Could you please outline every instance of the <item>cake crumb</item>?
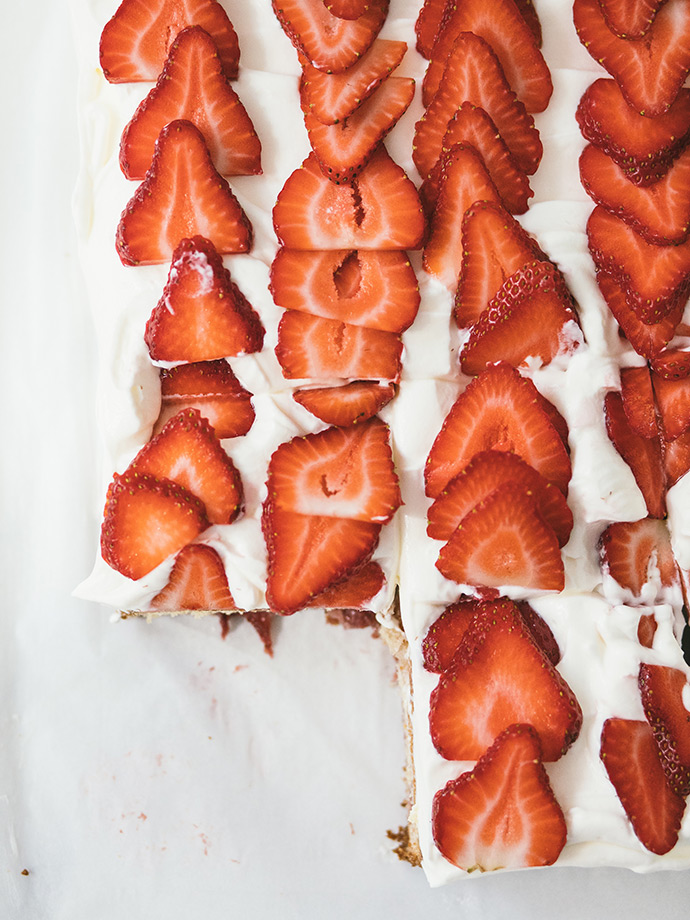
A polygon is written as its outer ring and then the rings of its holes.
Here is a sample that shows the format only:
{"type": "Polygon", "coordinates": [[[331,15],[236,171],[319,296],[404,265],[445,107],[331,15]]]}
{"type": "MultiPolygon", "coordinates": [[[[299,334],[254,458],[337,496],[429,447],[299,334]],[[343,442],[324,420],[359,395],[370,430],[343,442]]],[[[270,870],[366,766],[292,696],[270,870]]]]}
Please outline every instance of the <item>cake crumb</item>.
{"type": "Polygon", "coordinates": [[[29,876],[30,873],[28,869],[24,868],[25,869],[21,870],[21,875],[25,876],[29,876]]]}
{"type": "Polygon", "coordinates": [[[413,845],[410,839],[409,827],[407,825],[399,827],[397,831],[387,830],[387,837],[399,845],[392,850],[400,860],[407,862],[414,866],[421,866],[421,860],[418,848],[413,845]]]}

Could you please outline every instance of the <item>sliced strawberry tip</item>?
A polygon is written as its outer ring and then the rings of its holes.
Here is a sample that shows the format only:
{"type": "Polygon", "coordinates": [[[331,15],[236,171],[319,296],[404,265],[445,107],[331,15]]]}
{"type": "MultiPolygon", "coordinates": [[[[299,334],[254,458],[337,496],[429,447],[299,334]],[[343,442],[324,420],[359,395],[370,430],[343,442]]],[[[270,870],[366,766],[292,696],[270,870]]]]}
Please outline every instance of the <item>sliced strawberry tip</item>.
{"type": "Polygon", "coordinates": [[[597,275],[597,283],[609,309],[619,325],[620,329],[637,353],[651,360],[654,367],[655,356],[660,354],[674,335],[676,328],[682,317],[684,305],[681,301],[675,304],[672,309],[656,322],[649,324],[641,320],[628,302],[625,290],[613,276],[604,271],[599,271],[597,275]]]}
{"type": "Polygon", "coordinates": [[[298,389],[293,392],[293,399],[301,405],[309,412],[327,424],[341,427],[345,427],[363,422],[375,416],[395,395],[397,387],[393,384],[381,384],[365,381],[354,381],[343,386],[331,387],[318,387],[298,389]]]}
{"type": "Polygon", "coordinates": [[[375,562],[369,562],[342,581],[317,595],[306,605],[310,607],[322,607],[327,609],[354,610],[362,610],[382,589],[386,581],[384,573],[379,564],[375,562]]]}
{"type": "Polygon", "coordinates": [[[624,411],[629,424],[634,431],[645,439],[658,438],[659,432],[652,379],[647,365],[640,367],[623,368],[620,373],[621,385],[621,397],[624,411]]]}
{"type": "Polygon", "coordinates": [[[669,586],[678,581],[678,576],[667,527],[664,521],[652,518],[646,518],[636,522],[614,522],[607,527],[602,534],[599,543],[599,550],[603,567],[620,586],[631,591],[635,597],[640,597],[645,584],[649,582],[653,571],[657,571],[662,585],[669,586]]]}
{"type": "Polygon", "coordinates": [[[180,551],[175,561],[167,585],[151,600],[151,609],[163,612],[172,612],[192,610],[213,611],[234,611],[236,605],[228,586],[227,576],[221,558],[212,547],[201,544],[189,544],[180,551]]]}

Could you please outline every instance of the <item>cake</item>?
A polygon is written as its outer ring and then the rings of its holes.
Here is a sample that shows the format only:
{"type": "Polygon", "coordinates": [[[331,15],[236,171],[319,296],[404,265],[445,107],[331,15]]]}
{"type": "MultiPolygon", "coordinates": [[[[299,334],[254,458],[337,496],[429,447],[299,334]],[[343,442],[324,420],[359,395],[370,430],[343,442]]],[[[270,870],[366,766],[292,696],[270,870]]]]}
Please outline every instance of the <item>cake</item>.
{"type": "Polygon", "coordinates": [[[671,0],[637,24],[645,38],[617,38],[616,4],[576,0],[573,23],[558,0],[443,3],[292,0],[281,3],[125,3],[102,16],[102,4],[74,0],[84,39],[82,117],[84,162],[78,202],[81,253],[101,349],[105,507],[97,565],[76,593],[128,614],[243,613],[266,635],[272,615],[297,615],[307,605],[373,615],[397,658],[410,746],[410,830],[405,852],[435,886],[474,872],[538,865],[625,866],[639,871],[690,866],[690,819],[684,818],[690,766],[683,603],[688,550],[686,358],[683,313],[690,267],[683,263],[690,216],[671,200],[685,169],[690,117],[685,96],[685,6],[671,0]],[[634,95],[641,80],[619,61],[656,35],[655,53],[672,55],[676,87],[650,103],[634,95]],[[519,815],[520,839],[477,802],[488,794],[519,815]],[[620,144],[606,119],[613,108],[639,146],[620,144]],[[648,149],[636,118],[653,122],[658,137],[648,149]]]}

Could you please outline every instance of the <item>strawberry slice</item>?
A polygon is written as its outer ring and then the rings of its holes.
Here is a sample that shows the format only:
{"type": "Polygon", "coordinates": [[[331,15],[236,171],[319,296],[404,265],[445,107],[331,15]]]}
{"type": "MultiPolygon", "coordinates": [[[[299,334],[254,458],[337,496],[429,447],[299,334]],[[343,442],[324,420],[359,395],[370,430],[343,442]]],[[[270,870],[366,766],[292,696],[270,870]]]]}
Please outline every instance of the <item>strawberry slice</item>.
{"type": "Polygon", "coordinates": [[[215,611],[232,611],[237,608],[229,589],[226,573],[221,558],[215,550],[209,546],[201,544],[191,544],[184,547],[177,556],[167,584],[151,601],[151,609],[159,611],[172,612],[192,610],[215,611]]]}
{"type": "Polygon", "coordinates": [[[578,341],[575,328],[578,324],[574,302],[560,270],[550,262],[534,261],[517,270],[503,285],[476,322],[460,356],[460,363],[463,373],[470,375],[478,374],[489,364],[502,359],[517,367],[526,364],[528,358],[539,358],[544,366],[549,364],[557,355],[573,351],[578,341]]]}
{"type": "Polygon", "coordinates": [[[431,53],[430,62],[422,85],[422,99],[425,106],[429,105],[442,82],[444,66],[454,42],[461,33],[472,33],[484,39],[494,50],[508,82],[528,112],[535,113],[545,111],[553,91],[550,72],[531,30],[513,0],[493,0],[490,5],[481,0],[463,0],[462,3],[447,4],[431,53]]]}
{"type": "Polygon", "coordinates": [[[604,271],[598,271],[597,282],[611,312],[617,321],[623,333],[637,353],[654,361],[654,356],[660,354],[669,341],[673,338],[676,328],[682,317],[685,304],[677,302],[668,313],[656,323],[649,324],[642,322],[627,302],[625,290],[621,286],[611,275],[604,271]]]}
{"type": "Polygon", "coordinates": [[[537,399],[538,392],[531,381],[523,377],[511,366],[503,362],[490,366],[467,386],[457,399],[446,418],[428,456],[425,469],[426,495],[436,499],[454,476],[466,467],[476,453],[487,450],[513,451],[551,483],[555,484],[566,495],[571,474],[571,466],[567,451],[559,435],[537,399]]]}
{"type": "Polygon", "coordinates": [[[670,348],[658,351],[655,355],[651,357],[650,363],[651,367],[655,374],[667,380],[678,380],[686,378],[690,375],[690,351],[686,351],[681,349],[670,348]]]}
{"type": "Polygon", "coordinates": [[[219,253],[248,252],[252,241],[252,226],[226,181],[216,171],[201,133],[190,121],[178,120],[167,124],[160,133],[151,166],[145,178],[123,212],[117,229],[116,244],[121,261],[126,265],[150,264],[170,261],[180,240],[198,235],[211,239],[219,253]]]}
{"type": "Polygon", "coordinates": [[[636,111],[651,117],[664,113],[674,101],[690,70],[690,8],[684,0],[667,0],[642,39],[619,38],[608,26],[599,0],[574,0],[573,17],[579,38],[592,57],[612,75],[619,85],[624,96],[636,111]]]}
{"type": "Polygon", "coordinates": [[[323,591],[306,604],[307,607],[322,607],[328,609],[342,609],[361,610],[378,594],[385,584],[385,577],[383,571],[377,562],[369,562],[345,580],[323,591]]]}
{"type": "Polygon", "coordinates": [[[690,432],[687,431],[671,442],[663,442],[663,462],[666,479],[666,484],[669,489],[690,470],[690,432]]]}
{"type": "Polygon", "coordinates": [[[160,371],[161,393],[161,411],[155,424],[153,434],[158,434],[167,421],[183,409],[195,408],[210,423],[219,439],[239,437],[247,433],[254,422],[255,414],[251,401],[251,394],[241,386],[228,363],[223,360],[182,365],[160,371]]]}
{"type": "Polygon", "coordinates": [[[343,518],[379,523],[388,523],[402,502],[389,441],[389,427],[379,419],[375,418],[348,428],[332,427],[320,432],[295,438],[278,446],[269,463],[267,486],[273,508],[308,515],[343,518]]]}
{"type": "Polygon", "coordinates": [[[275,303],[284,308],[362,326],[398,333],[408,328],[416,317],[420,302],[419,288],[416,277],[406,253],[395,251],[311,251],[280,249],[271,265],[270,288],[275,303]]]}
{"type": "Polygon", "coordinates": [[[298,51],[306,57],[315,68],[330,73],[342,72],[354,64],[369,48],[383,25],[388,11],[389,0],[369,0],[366,11],[355,20],[342,19],[330,12],[321,0],[272,0],[272,6],[283,30],[298,51]]]}
{"type": "Polygon", "coordinates": [[[552,528],[545,523],[529,490],[516,488],[515,482],[506,482],[493,491],[464,517],[449,540],[440,551],[436,566],[444,577],[457,583],[478,587],[501,588],[507,585],[546,591],[562,591],[565,584],[564,566],[560,553],[558,540],[552,528]]]}
{"type": "Polygon", "coordinates": [[[536,643],[542,650],[554,667],[558,664],[562,657],[560,648],[554,635],[547,623],[532,607],[526,600],[515,602],[525,623],[536,643]]]}
{"type": "Polygon", "coordinates": [[[688,684],[685,672],[677,668],[641,663],[638,681],[645,715],[653,733],[662,767],[670,786],[677,795],[685,797],[690,793],[690,714],[682,700],[688,684]]]}
{"type": "Polygon", "coordinates": [[[268,554],[268,570],[266,594],[268,604],[273,611],[283,614],[293,613],[330,587],[338,584],[368,562],[377,545],[382,525],[358,520],[308,515],[275,509],[269,500],[263,508],[262,526],[268,554]]]}
{"type": "Polygon", "coordinates": [[[273,224],[280,244],[288,248],[304,250],[334,250],[351,249],[374,250],[402,250],[419,248],[424,235],[425,225],[421,203],[414,185],[381,145],[359,176],[349,184],[340,186],[328,180],[323,174],[314,153],[289,177],[279,195],[273,211],[273,224]]]}
{"type": "Polygon", "coordinates": [[[608,392],[604,401],[604,408],[607,432],[609,437],[623,459],[629,466],[644,497],[650,517],[663,518],[666,513],[665,493],[666,489],[665,478],[663,469],[660,443],[658,439],[646,439],[637,434],[629,424],[624,410],[621,395],[617,392],[608,392]]]}
{"type": "Polygon", "coordinates": [[[221,256],[209,240],[197,236],[191,239],[182,239],[174,251],[167,282],[162,296],[147,323],[144,337],[153,361],[186,362],[210,361],[218,358],[256,352],[262,350],[264,330],[258,315],[233,281],[228,270],[224,268],[221,256]]]}
{"type": "Polygon", "coordinates": [[[316,69],[306,59],[302,63],[302,78],[300,84],[300,93],[303,111],[308,111],[324,124],[335,124],[350,116],[390,75],[400,64],[407,49],[407,42],[376,39],[366,53],[344,72],[329,74],[316,69]]]}
{"type": "Polygon", "coordinates": [[[675,101],[666,112],[653,118],[638,114],[627,102],[615,80],[600,78],[590,85],[581,98],[576,115],[583,137],[613,159],[632,183],[646,185],[656,181],[663,175],[686,146],[690,135],[690,89],[681,89],[675,101]]]}
{"type": "Polygon", "coordinates": [[[356,20],[365,13],[369,5],[369,0],[323,0],[326,7],[333,15],[346,20],[356,20]]]}
{"type": "Polygon", "coordinates": [[[663,436],[666,441],[673,441],[690,428],[690,378],[684,378],[672,380],[653,374],[652,378],[654,391],[658,408],[663,436]]]}
{"type": "Polygon", "coordinates": [[[482,201],[474,204],[465,214],[462,227],[463,255],[461,269],[455,299],[455,318],[459,327],[470,327],[476,322],[509,277],[526,264],[536,259],[546,261],[546,256],[536,242],[504,208],[492,202],[482,201]]]}
{"type": "Polygon", "coordinates": [[[620,38],[627,39],[640,39],[647,33],[658,11],[667,0],[600,0],[601,8],[608,28],[620,38]]]}
{"type": "Polygon", "coordinates": [[[197,537],[209,524],[203,503],[186,489],[166,479],[162,480],[130,469],[120,476],[116,474],[108,490],[101,532],[101,553],[105,562],[128,578],[138,580],[150,572],[166,559],[197,537]]]}
{"type": "Polygon", "coordinates": [[[449,540],[466,516],[500,486],[509,482],[517,490],[526,490],[532,496],[539,514],[547,525],[554,530],[560,547],[567,543],[573,526],[573,516],[562,492],[552,483],[548,482],[528,464],[514,453],[493,450],[477,453],[467,466],[451,480],[429,509],[427,531],[429,536],[438,540],[449,540]]]}
{"type": "Polygon", "coordinates": [[[210,522],[216,524],[229,524],[240,514],[243,498],[240,476],[232,461],[222,448],[211,426],[196,409],[187,409],[180,412],[169,421],[158,434],[141,449],[130,465],[128,472],[170,480],[183,487],[203,502],[210,522]]]}
{"type": "Polygon", "coordinates": [[[446,5],[446,0],[424,0],[415,23],[415,32],[417,37],[416,49],[426,60],[430,58],[434,42],[442,20],[446,5]]]}
{"type": "Polygon", "coordinates": [[[625,812],[632,825],[634,832],[645,848],[656,854],[661,855],[671,850],[677,842],[686,801],[671,789],[660,763],[655,740],[649,725],[644,722],[611,717],[604,722],[601,738],[600,756],[625,812]]]}
{"type": "Polygon", "coordinates": [[[401,372],[402,344],[400,337],[394,333],[343,323],[289,310],[281,319],[278,329],[278,340],[275,352],[286,379],[327,378],[398,381],[401,372]]]}
{"type": "Polygon", "coordinates": [[[592,145],[587,145],[580,158],[579,166],[582,185],[591,198],[634,228],[645,240],[660,246],[673,245],[684,242],[690,232],[690,197],[687,193],[687,188],[690,183],[690,148],[681,154],[664,175],[652,184],[642,186],[634,184],[622,169],[603,151],[592,145]]]}
{"type": "Polygon", "coordinates": [[[528,26],[531,30],[538,47],[542,47],[542,33],[541,24],[536,10],[534,6],[533,0],[515,0],[516,5],[528,26]]]}
{"type": "Polygon", "coordinates": [[[427,178],[442,150],[444,136],[451,118],[464,102],[470,102],[484,109],[491,118],[521,169],[529,175],[535,172],[542,155],[542,145],[533,120],[508,84],[500,63],[490,45],[479,36],[465,31],[455,40],[447,59],[441,84],[422,119],[416,124],[413,145],[413,159],[422,178],[427,178]]]}
{"type": "Polygon", "coordinates": [[[322,421],[329,425],[344,427],[365,421],[375,416],[395,396],[396,388],[393,384],[382,385],[364,381],[354,381],[343,386],[298,389],[293,392],[293,398],[309,412],[322,421]]]}
{"type": "Polygon", "coordinates": [[[651,649],[658,625],[654,614],[642,614],[638,622],[637,637],[639,642],[643,647],[651,649]]]}
{"type": "Polygon", "coordinates": [[[504,730],[471,770],[450,781],[434,797],[432,809],[432,831],[434,842],[445,858],[455,866],[468,871],[487,871],[553,865],[566,843],[567,831],[564,815],[553,793],[542,759],[539,736],[530,724],[514,724],[504,730]]]}
{"type": "Polygon", "coordinates": [[[414,94],[415,82],[412,78],[390,77],[349,116],[336,124],[325,124],[307,109],[304,113],[304,120],[310,142],[323,174],[336,184],[351,183],[364,167],[382,140],[396,124],[411,103],[414,94]]]}
{"type": "Polygon", "coordinates": [[[239,45],[236,33],[222,5],[214,0],[123,0],[112,18],[103,29],[100,41],[100,64],[106,78],[110,83],[156,81],[164,66],[169,49],[179,32],[189,26],[200,26],[211,36],[217,48],[217,52],[227,78],[231,80],[237,77],[239,58],[239,45]]]}
{"type": "Polygon", "coordinates": [[[678,576],[667,527],[664,521],[651,518],[646,518],[636,522],[614,522],[607,527],[602,534],[599,543],[599,549],[602,566],[620,586],[631,591],[635,597],[640,597],[644,586],[649,582],[653,570],[658,570],[662,585],[669,586],[677,582],[678,576]]]}
{"type": "Polygon", "coordinates": [[[515,605],[506,599],[480,606],[465,632],[451,667],[442,674],[430,700],[430,729],[433,742],[440,755],[449,760],[478,760],[500,732],[515,722],[529,722],[540,736],[545,761],[555,761],[563,755],[578,736],[582,722],[582,712],[572,690],[536,643],[515,605]]]}
{"type": "Polygon", "coordinates": [[[659,434],[651,375],[647,366],[623,368],[620,373],[621,385],[621,395],[623,407],[629,425],[637,434],[644,438],[658,438],[659,434]]]}
{"type": "Polygon", "coordinates": [[[261,145],[249,116],[239,98],[227,80],[213,40],[201,27],[195,26],[181,31],[171,46],[168,58],[155,86],[138,107],[132,119],[125,128],[120,142],[120,165],[125,176],[130,179],[143,179],[151,164],[157,138],[166,124],[177,119],[185,119],[194,123],[201,131],[217,170],[223,175],[252,175],[261,173],[261,145]]]}

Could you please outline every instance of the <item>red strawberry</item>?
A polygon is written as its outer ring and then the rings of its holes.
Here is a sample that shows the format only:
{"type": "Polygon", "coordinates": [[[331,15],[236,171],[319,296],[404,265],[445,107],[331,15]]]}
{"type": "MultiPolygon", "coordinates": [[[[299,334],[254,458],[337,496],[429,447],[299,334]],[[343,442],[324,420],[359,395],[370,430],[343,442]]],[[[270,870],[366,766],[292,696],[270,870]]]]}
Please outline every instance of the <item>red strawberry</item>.
{"type": "Polygon", "coordinates": [[[684,704],[683,697],[688,683],[686,673],[678,668],[641,663],[639,674],[639,685],[644,712],[653,732],[663,770],[673,791],[684,797],[690,793],[690,713],[684,704]]]}
{"type": "Polygon", "coordinates": [[[668,169],[687,144],[690,133],[690,89],[682,89],[667,112],[651,118],[638,114],[627,102],[615,80],[600,78],[590,85],[580,100],[576,115],[582,133],[586,140],[598,147],[615,161],[631,182],[644,186],[657,181],[668,169]]]}
{"type": "Polygon", "coordinates": [[[411,103],[414,93],[415,84],[412,78],[390,77],[349,116],[336,124],[325,124],[307,109],[304,113],[304,119],[310,143],[323,173],[336,184],[351,183],[364,167],[382,140],[395,125],[411,103]]]}
{"type": "Polygon", "coordinates": [[[302,79],[300,83],[300,92],[303,110],[311,113],[324,124],[334,124],[350,116],[390,75],[400,64],[407,49],[407,42],[376,39],[366,53],[344,72],[329,74],[316,69],[306,59],[302,63],[302,79]]]}
{"type": "Polygon", "coordinates": [[[424,0],[415,24],[415,31],[417,38],[416,49],[426,60],[430,58],[431,52],[443,15],[446,5],[446,0],[424,0]]]}
{"type": "Polygon", "coordinates": [[[365,13],[369,5],[369,0],[323,0],[326,7],[333,15],[346,20],[356,20],[365,13]]]}
{"type": "Polygon", "coordinates": [[[503,362],[488,367],[461,393],[448,414],[428,456],[425,469],[426,494],[433,498],[440,494],[454,476],[466,467],[476,453],[487,450],[513,451],[566,495],[571,474],[570,459],[559,435],[540,405],[534,385],[511,366],[503,362]]]}
{"type": "Polygon", "coordinates": [[[247,252],[251,247],[253,228],[227,183],[215,170],[201,133],[191,122],[174,120],[161,131],[151,166],[146,177],[123,212],[117,230],[116,245],[121,261],[126,265],[149,264],[169,261],[181,239],[200,235],[212,240],[218,252],[247,252]]]}
{"type": "Polygon", "coordinates": [[[341,19],[331,13],[320,0],[272,0],[272,7],[285,33],[298,51],[306,57],[314,67],[326,72],[342,72],[354,64],[369,48],[383,25],[388,11],[388,0],[370,0],[363,15],[354,20],[341,19]]]}
{"type": "Polygon", "coordinates": [[[542,365],[547,365],[559,354],[572,351],[577,345],[577,319],[574,309],[574,302],[561,272],[550,262],[534,261],[520,268],[506,281],[476,322],[460,356],[462,372],[468,375],[478,374],[489,364],[502,359],[517,367],[525,364],[528,358],[540,358],[542,365]]]}
{"type": "Polygon", "coordinates": [[[182,549],[175,560],[167,585],[151,600],[151,609],[160,611],[171,612],[192,610],[215,611],[223,610],[231,611],[237,608],[229,589],[225,568],[217,552],[209,546],[201,544],[189,544],[182,549]]]}
{"type": "Polygon", "coordinates": [[[288,248],[312,250],[356,249],[371,250],[419,249],[424,235],[424,218],[418,194],[412,182],[381,146],[358,177],[347,185],[338,186],[324,176],[313,152],[288,179],[280,193],[273,211],[273,224],[280,244],[288,248]]]}
{"type": "Polygon", "coordinates": [[[454,43],[447,60],[441,85],[424,115],[415,128],[413,159],[422,178],[426,178],[441,153],[444,137],[450,120],[463,102],[469,102],[483,108],[491,118],[519,166],[528,174],[534,173],[542,157],[542,145],[533,119],[518,100],[506,79],[497,57],[488,43],[472,33],[461,33],[454,43]]]}
{"type": "Polygon", "coordinates": [[[620,373],[621,385],[621,395],[623,407],[629,425],[637,434],[644,438],[658,438],[659,432],[657,422],[652,381],[647,365],[640,367],[623,368],[620,373]]]}
{"type": "Polygon", "coordinates": [[[169,421],[158,434],[141,449],[130,465],[128,472],[150,475],[160,479],[168,479],[185,488],[203,502],[210,522],[216,524],[226,524],[232,522],[240,512],[242,504],[242,486],[239,474],[232,461],[222,448],[212,428],[196,409],[188,409],[180,412],[169,421]]]}
{"type": "Polygon", "coordinates": [[[651,729],[647,723],[619,718],[609,718],[604,723],[601,738],[600,757],[636,835],[647,849],[654,853],[661,855],[671,850],[677,841],[685,805],[684,799],[672,791],[660,763],[657,749],[651,729]]]}
{"type": "Polygon", "coordinates": [[[228,363],[223,360],[182,365],[168,369],[161,369],[161,411],[154,427],[154,435],[159,433],[165,423],[182,409],[195,408],[209,421],[219,439],[232,438],[246,434],[252,426],[255,416],[250,393],[241,386],[228,363]]]}
{"type": "Polygon", "coordinates": [[[515,0],[516,5],[531,31],[538,46],[542,47],[542,33],[540,21],[532,0],[515,0]]]}
{"type": "Polygon", "coordinates": [[[466,516],[481,502],[500,486],[509,482],[515,489],[528,491],[535,503],[538,512],[546,524],[554,530],[560,547],[568,541],[573,525],[573,516],[562,493],[553,483],[549,483],[528,464],[514,453],[493,450],[477,453],[467,466],[451,480],[429,509],[427,532],[431,538],[448,541],[466,516]]]}
{"type": "Polygon", "coordinates": [[[327,589],[314,597],[306,606],[311,607],[323,607],[329,609],[361,609],[375,597],[385,584],[385,576],[379,564],[371,561],[363,566],[345,580],[327,589]]]}
{"type": "Polygon", "coordinates": [[[648,648],[652,648],[655,633],[658,625],[654,614],[642,614],[638,622],[637,637],[641,646],[648,648]]]}
{"type": "Polygon", "coordinates": [[[275,352],[286,379],[327,378],[398,381],[401,371],[402,342],[399,336],[393,333],[316,317],[294,311],[288,311],[281,319],[278,330],[278,341],[275,352]]]}
{"type": "Polygon", "coordinates": [[[120,146],[120,165],[125,176],[130,179],[143,179],[151,164],[157,137],[166,124],[177,119],[185,119],[194,123],[202,133],[216,168],[223,175],[251,175],[261,173],[261,145],[245,108],[227,80],[213,40],[200,26],[182,30],[171,46],[169,55],[156,85],[140,105],[124,130],[120,146]]]}
{"type": "Polygon", "coordinates": [[[674,101],[690,69],[690,8],[684,0],[668,0],[656,16],[650,28],[642,39],[620,38],[609,29],[599,0],[575,0],[573,8],[574,21],[580,40],[593,58],[605,68],[616,80],[629,103],[639,112],[651,117],[664,113],[674,101]]]}
{"type": "Polygon", "coordinates": [[[613,277],[604,271],[598,271],[597,282],[609,308],[632,347],[642,356],[653,360],[655,355],[660,353],[673,336],[676,328],[682,317],[684,306],[682,302],[676,303],[670,312],[657,322],[650,324],[642,322],[627,302],[625,291],[613,277]]]}
{"type": "Polygon", "coordinates": [[[146,325],[145,338],[152,361],[197,362],[260,351],[263,345],[264,329],[258,316],[225,269],[220,255],[209,240],[197,236],[192,239],[182,239],[175,249],[166,285],[163,294],[146,325]]]}
{"type": "Polygon", "coordinates": [[[327,424],[344,427],[363,422],[375,416],[395,396],[396,388],[392,383],[383,385],[364,381],[354,381],[343,386],[298,389],[293,392],[293,398],[309,412],[327,424]]]}
{"type": "Polygon", "coordinates": [[[213,0],[123,0],[112,19],[104,27],[100,42],[100,63],[107,80],[112,83],[150,81],[156,81],[164,65],[170,46],[180,31],[189,26],[200,26],[210,35],[218,49],[218,54],[228,79],[236,79],[239,60],[239,46],[237,36],[227,15],[221,4],[213,0]]]}
{"type": "Polygon", "coordinates": [[[564,815],[553,793],[542,760],[539,736],[530,724],[514,724],[504,730],[471,770],[450,781],[434,797],[432,809],[432,832],[435,844],[448,861],[462,869],[484,871],[553,865],[566,843],[567,831],[564,815]]]}
{"type": "Polygon", "coordinates": [[[659,351],[650,360],[651,367],[655,374],[667,380],[678,380],[686,378],[690,375],[690,351],[681,350],[681,349],[670,348],[659,351]]]}
{"type": "Polygon", "coordinates": [[[546,415],[559,436],[568,454],[570,453],[569,440],[569,430],[568,425],[565,419],[552,403],[535,389],[535,395],[537,404],[546,415]]]}
{"type": "Polygon", "coordinates": [[[678,577],[666,522],[652,518],[646,518],[636,522],[614,522],[607,527],[602,534],[599,543],[602,566],[620,586],[631,591],[634,596],[639,597],[645,584],[650,580],[650,568],[652,564],[659,572],[662,585],[668,586],[674,584],[678,577]]]}
{"type": "Polygon", "coordinates": [[[481,0],[464,0],[460,3],[447,4],[431,53],[430,62],[423,84],[423,103],[428,106],[438,89],[442,79],[444,66],[454,42],[461,33],[474,33],[486,41],[494,50],[508,82],[528,112],[542,112],[547,106],[553,90],[550,72],[532,32],[513,0],[493,0],[490,5],[481,0]]]}
{"type": "Polygon", "coordinates": [[[671,488],[683,476],[690,470],[690,431],[687,431],[674,440],[663,444],[663,461],[667,488],[671,488]]]}
{"type": "Polygon", "coordinates": [[[672,380],[653,374],[652,379],[664,439],[671,442],[687,431],[690,426],[690,378],[684,378],[672,380]]]}
{"type": "Polygon", "coordinates": [[[622,39],[638,39],[643,37],[649,29],[658,11],[667,0],[600,0],[601,9],[609,29],[622,39]]]}
{"type": "Polygon", "coordinates": [[[529,722],[540,736],[545,761],[553,761],[562,756],[578,736],[582,721],[581,709],[571,689],[536,643],[515,605],[506,599],[494,603],[481,605],[465,632],[451,667],[441,676],[430,700],[430,727],[433,743],[442,756],[450,760],[478,760],[500,732],[515,722],[529,722]]]}
{"type": "Polygon", "coordinates": [[[280,249],[271,266],[270,289],[276,304],[282,307],[326,318],[393,332],[401,332],[410,326],[416,316],[420,302],[418,283],[406,253],[395,251],[312,251],[280,249]]]}
{"type": "Polygon", "coordinates": [[[644,497],[650,517],[663,518],[666,513],[665,494],[666,488],[662,463],[661,448],[658,439],[646,439],[637,434],[630,426],[626,417],[620,393],[610,392],[605,396],[604,406],[607,434],[623,459],[631,469],[636,482],[644,497]]]}
{"type": "Polygon", "coordinates": [[[130,579],[139,580],[171,555],[196,538],[209,524],[203,503],[184,488],[166,479],[162,480],[130,469],[120,476],[116,474],[108,490],[101,532],[101,554],[106,563],[130,579]]]}
{"type": "Polygon", "coordinates": [[[560,648],[556,639],[547,623],[531,606],[526,600],[515,602],[525,623],[537,644],[555,667],[562,657],[560,648]]]}

